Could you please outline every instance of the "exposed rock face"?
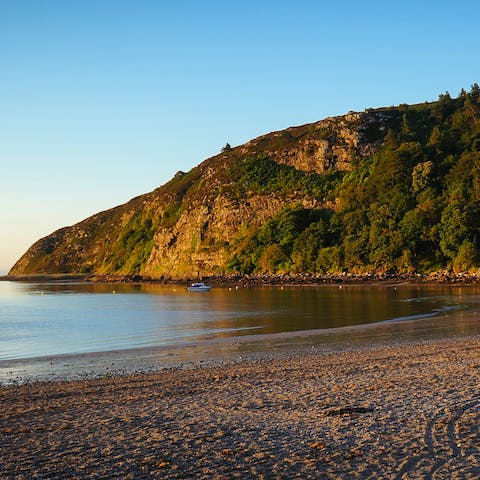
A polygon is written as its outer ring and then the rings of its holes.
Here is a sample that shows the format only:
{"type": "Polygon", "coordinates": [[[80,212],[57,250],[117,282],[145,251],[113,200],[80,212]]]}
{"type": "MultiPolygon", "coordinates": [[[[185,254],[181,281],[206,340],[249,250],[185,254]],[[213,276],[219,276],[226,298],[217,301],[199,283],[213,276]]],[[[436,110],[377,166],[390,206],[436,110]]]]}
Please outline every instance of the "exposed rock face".
{"type": "MultiPolygon", "coordinates": [[[[154,237],[155,243],[143,272],[145,275],[171,277],[173,273],[180,278],[190,277],[199,274],[214,274],[220,272],[227,258],[226,251],[231,241],[236,237],[243,226],[253,223],[261,225],[285,206],[285,201],[277,197],[254,196],[239,204],[222,195],[213,198],[211,204],[203,203],[187,210],[182,214],[173,228],[164,228],[157,232],[154,237]]],[[[312,199],[298,198],[292,198],[293,203],[312,208],[319,203],[312,199]]]]}
{"type": "Polygon", "coordinates": [[[308,196],[294,189],[288,192],[242,192],[235,171],[245,160],[256,156],[269,158],[278,164],[290,166],[299,171],[321,174],[331,170],[346,171],[352,169],[354,163],[378,150],[391,123],[397,121],[398,113],[391,108],[330,118],[315,123],[268,134],[206,160],[188,173],[178,172],[170,182],[150,193],[136,198],[123,205],[93,216],[73,226],[63,228],[36,242],[11,269],[11,275],[61,273],[138,274],[174,278],[221,273],[228,258],[229,246],[247,226],[261,225],[287,205],[295,204],[310,208],[323,206],[334,207],[324,199],[308,196]]]}
{"type": "Polygon", "coordinates": [[[353,157],[362,158],[373,153],[379,143],[371,140],[382,139],[392,121],[396,119],[396,112],[392,110],[373,110],[365,113],[350,113],[344,116],[330,118],[308,125],[297,127],[292,127],[279,132],[274,132],[251,141],[239,148],[240,153],[244,155],[255,153],[260,153],[267,149],[269,157],[281,164],[289,165],[303,171],[321,173],[331,169],[346,171],[351,169],[353,157]]]}

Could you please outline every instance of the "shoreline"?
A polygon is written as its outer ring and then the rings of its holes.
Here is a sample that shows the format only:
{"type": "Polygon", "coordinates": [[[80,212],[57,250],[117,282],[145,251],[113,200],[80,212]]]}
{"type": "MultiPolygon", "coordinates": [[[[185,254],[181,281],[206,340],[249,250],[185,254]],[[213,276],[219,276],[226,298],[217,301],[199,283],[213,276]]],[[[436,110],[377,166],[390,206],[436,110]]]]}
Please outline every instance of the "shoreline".
{"type": "MultiPolygon", "coordinates": [[[[325,352],[360,344],[402,343],[413,339],[450,338],[463,334],[473,335],[480,334],[480,325],[476,309],[450,308],[447,314],[447,309],[434,309],[428,314],[409,316],[400,316],[393,320],[382,320],[364,324],[306,330],[267,332],[253,329],[200,335],[161,344],[146,346],[130,346],[120,349],[97,351],[73,347],[65,352],[15,358],[0,358],[0,385],[14,385],[44,381],[64,381],[112,376],[118,376],[159,371],[166,368],[188,368],[200,364],[213,364],[217,361],[228,361],[234,358],[254,358],[271,353],[275,354],[290,350],[313,349],[318,352],[325,352]]],[[[393,289],[410,288],[408,283],[384,283],[336,286],[330,284],[322,285],[326,288],[341,289],[393,289]]],[[[285,290],[300,288],[319,288],[310,284],[302,286],[287,285],[285,290]]],[[[450,289],[451,285],[442,284],[442,288],[450,289]]],[[[458,285],[460,294],[464,285],[458,285]]],[[[265,286],[266,290],[276,287],[265,286]]],[[[87,285],[87,289],[96,284],[87,285]]],[[[115,289],[120,292],[120,287],[115,289]]]]}
{"type": "MultiPolygon", "coordinates": [[[[297,274],[261,275],[257,274],[247,275],[218,275],[202,276],[201,280],[216,287],[222,287],[241,286],[245,287],[262,286],[310,286],[333,285],[396,285],[400,284],[425,285],[456,285],[469,286],[480,285],[480,271],[474,274],[462,273],[454,273],[446,271],[440,271],[427,274],[412,273],[408,274],[371,273],[359,274],[346,273],[338,274],[297,274]]],[[[200,279],[198,278],[189,278],[179,279],[162,277],[158,278],[133,274],[129,275],[63,274],[27,274],[25,275],[8,275],[0,276],[0,281],[27,282],[79,282],[118,284],[149,284],[172,285],[187,285],[200,279]]]]}
{"type": "Polygon", "coordinates": [[[303,355],[307,353],[332,354],[349,350],[354,351],[372,348],[395,347],[400,345],[480,336],[480,315],[476,312],[459,312],[454,316],[434,315],[420,319],[415,318],[393,321],[383,321],[357,325],[319,329],[271,333],[260,333],[207,338],[200,338],[164,345],[86,352],[68,353],[0,360],[0,388],[26,384],[87,380],[106,377],[122,377],[134,374],[148,374],[170,369],[189,369],[205,366],[224,365],[247,362],[254,360],[268,360],[288,355],[303,355]]]}
{"type": "Polygon", "coordinates": [[[299,351],[288,350],[276,356],[252,356],[243,361],[193,365],[189,368],[170,368],[151,373],[52,383],[40,383],[0,388],[1,409],[0,416],[0,453],[3,463],[3,478],[74,478],[97,477],[198,479],[243,478],[393,478],[478,478],[480,471],[480,455],[477,426],[480,419],[479,371],[480,365],[480,334],[455,338],[408,341],[325,352],[303,348],[299,351]]]}

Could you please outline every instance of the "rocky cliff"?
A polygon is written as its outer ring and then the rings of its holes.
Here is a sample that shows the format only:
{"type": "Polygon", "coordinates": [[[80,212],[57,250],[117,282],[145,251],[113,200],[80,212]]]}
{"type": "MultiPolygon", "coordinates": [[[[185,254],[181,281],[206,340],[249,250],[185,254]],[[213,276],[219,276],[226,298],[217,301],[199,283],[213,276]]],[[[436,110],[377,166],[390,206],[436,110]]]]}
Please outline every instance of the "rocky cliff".
{"type": "MultiPolygon", "coordinates": [[[[187,173],[179,172],[169,182],[150,193],[137,197],[122,205],[95,215],[75,225],[63,228],[38,241],[20,258],[11,271],[10,275],[68,273],[114,274],[137,274],[154,277],[182,278],[225,273],[239,267],[234,264],[240,250],[244,258],[251,242],[258,242],[251,248],[257,248],[260,236],[251,235],[289,209],[305,212],[283,221],[300,222],[306,212],[317,212],[297,233],[313,222],[317,232],[316,238],[328,238],[323,226],[330,221],[329,212],[352,206],[358,182],[351,173],[356,172],[368,188],[368,179],[375,179],[375,165],[383,162],[373,159],[390,142],[391,153],[407,173],[399,176],[392,170],[398,182],[406,181],[409,189],[405,195],[413,201],[404,208],[413,208],[420,192],[411,192],[410,179],[416,164],[427,165],[428,156],[436,154],[431,145],[432,132],[452,113],[442,113],[438,102],[421,106],[376,109],[329,118],[310,124],[270,133],[233,148],[226,148],[219,154],[204,161],[187,173]],[[365,174],[365,164],[372,170],[365,174]]],[[[267,249],[266,232],[260,232],[264,239],[261,250],[263,256],[291,256],[282,268],[288,270],[294,263],[297,272],[306,261],[296,260],[292,245],[295,239],[277,241],[279,249],[267,249]]],[[[346,245],[340,253],[347,259],[353,235],[348,226],[340,239],[346,245]]],[[[263,263],[268,271],[268,258],[260,259],[260,253],[252,262],[252,269],[263,263]]],[[[366,266],[377,261],[373,252],[370,257],[357,256],[366,266]]],[[[326,240],[314,253],[333,247],[333,240],[326,240]]],[[[423,182],[429,181],[424,170],[418,167],[423,182]]],[[[466,101],[450,106],[452,112],[463,106],[466,101]]],[[[364,219],[374,225],[373,216],[366,212],[364,219]]],[[[372,242],[372,234],[362,233],[367,242],[372,242]]],[[[407,257],[404,249],[393,255],[407,257]]],[[[386,172],[391,164],[385,160],[386,167],[379,167],[386,172]]],[[[382,179],[375,188],[384,188],[382,179]]],[[[336,220],[337,228],[339,223],[351,217],[336,220]]],[[[281,271],[279,259],[275,271],[281,271]]],[[[348,267],[348,260],[342,260],[344,266],[348,267]]]]}
{"type": "Polygon", "coordinates": [[[308,191],[293,188],[289,191],[274,189],[267,191],[261,188],[246,190],[236,183],[243,180],[242,162],[266,159],[308,175],[351,170],[352,164],[377,150],[390,124],[398,118],[397,111],[384,109],[360,113],[353,113],[265,135],[206,160],[188,173],[178,172],[171,181],[152,192],[133,199],[125,204],[95,215],[73,226],[63,228],[36,242],[18,261],[10,271],[11,275],[27,274],[70,273],[122,274],[135,273],[149,276],[184,277],[222,272],[229,255],[229,248],[247,226],[261,225],[287,205],[299,205],[310,208],[333,204],[331,200],[310,195],[308,191]]]}

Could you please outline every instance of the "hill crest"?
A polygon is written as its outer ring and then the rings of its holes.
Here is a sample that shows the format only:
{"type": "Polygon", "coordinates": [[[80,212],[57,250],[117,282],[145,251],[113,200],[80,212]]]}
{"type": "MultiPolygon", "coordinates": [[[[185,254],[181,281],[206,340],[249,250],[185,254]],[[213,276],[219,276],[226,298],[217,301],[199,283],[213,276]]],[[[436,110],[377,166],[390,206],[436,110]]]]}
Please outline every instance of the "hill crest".
{"type": "Polygon", "coordinates": [[[180,171],[166,184],[119,206],[92,216],[73,226],[60,229],[35,243],[12,268],[10,275],[74,273],[110,274],[139,274],[153,277],[178,278],[234,272],[240,273],[263,272],[270,273],[362,271],[426,271],[438,268],[476,268],[478,255],[478,221],[468,224],[477,208],[476,163],[479,159],[480,133],[477,116],[480,109],[477,86],[468,93],[464,92],[455,100],[443,94],[437,102],[366,110],[269,133],[233,148],[229,147],[185,173],[180,171]],[[452,227],[448,224],[446,211],[452,210],[452,185],[459,179],[463,186],[462,207],[456,204],[459,225],[452,227]],[[461,173],[459,165],[469,174],[461,173]]]}

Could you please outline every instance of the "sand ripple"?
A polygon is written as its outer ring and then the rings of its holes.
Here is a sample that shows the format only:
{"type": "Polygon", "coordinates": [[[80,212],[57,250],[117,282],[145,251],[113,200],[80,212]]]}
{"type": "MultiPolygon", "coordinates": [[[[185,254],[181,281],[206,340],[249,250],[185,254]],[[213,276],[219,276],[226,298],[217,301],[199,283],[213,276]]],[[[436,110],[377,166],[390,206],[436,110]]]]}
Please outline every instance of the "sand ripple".
{"type": "Polygon", "coordinates": [[[168,479],[283,478],[324,479],[472,479],[480,477],[480,393],[480,340],[473,338],[324,354],[286,355],[282,358],[259,360],[201,368],[168,370],[153,374],[62,383],[28,385],[0,388],[0,479],[130,478],[135,479],[163,478],[168,479]]]}

